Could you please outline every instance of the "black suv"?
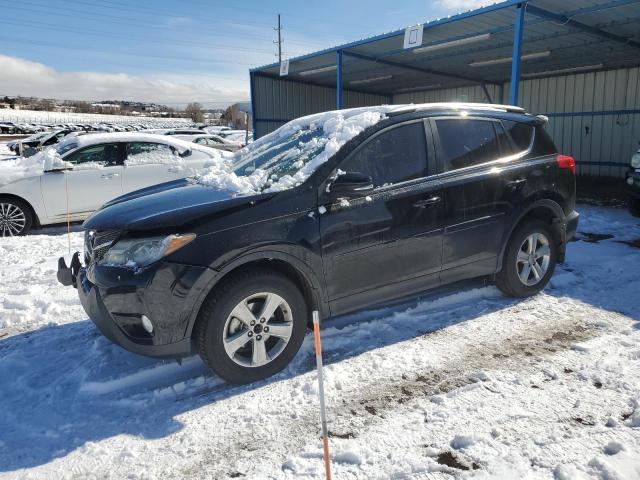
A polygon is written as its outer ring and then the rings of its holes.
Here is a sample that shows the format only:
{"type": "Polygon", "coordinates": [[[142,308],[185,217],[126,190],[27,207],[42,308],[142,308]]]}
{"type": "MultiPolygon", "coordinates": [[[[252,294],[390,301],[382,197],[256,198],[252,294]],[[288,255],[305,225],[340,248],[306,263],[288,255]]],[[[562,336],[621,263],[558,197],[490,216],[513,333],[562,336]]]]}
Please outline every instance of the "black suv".
{"type": "Polygon", "coordinates": [[[229,382],[249,382],[272,375],[286,366],[301,346],[313,309],[327,318],[466,278],[489,277],[509,296],[528,296],[543,290],[576,230],[579,215],[575,212],[575,163],[573,158],[559,154],[543,128],[545,118],[526,114],[515,106],[437,104],[391,108],[339,148],[322,141],[323,131],[335,130],[341,122],[321,123],[332,115],[341,118],[350,115],[350,110],[321,114],[292,122],[236,154],[232,173],[209,182],[191,178],[163,184],[128,194],[107,204],[85,222],[84,268],[75,253],[69,269],[61,257],[58,274],[61,283],[77,286],[84,309],[105,336],[129,350],[144,355],[179,358],[197,352],[212,369],[229,382]],[[251,180],[254,190],[232,187],[251,180]]]}

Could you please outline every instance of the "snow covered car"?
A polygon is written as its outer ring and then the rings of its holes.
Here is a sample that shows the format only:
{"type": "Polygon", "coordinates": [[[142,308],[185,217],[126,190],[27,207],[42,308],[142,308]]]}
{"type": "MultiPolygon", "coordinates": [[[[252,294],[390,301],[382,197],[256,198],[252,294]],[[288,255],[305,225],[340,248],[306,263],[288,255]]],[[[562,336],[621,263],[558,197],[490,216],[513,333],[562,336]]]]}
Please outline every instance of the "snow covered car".
{"type": "Polygon", "coordinates": [[[559,154],[543,127],[545,119],[527,114],[518,107],[476,104],[429,104],[370,107],[317,114],[294,120],[233,155],[233,170],[222,171],[216,165],[194,178],[162,184],[114,199],[85,221],[84,267],[77,252],[68,268],[64,258],[59,259],[58,279],[65,285],[76,285],[84,310],[106,337],[134,353],[162,357],[182,357],[198,352],[208,366],[229,382],[250,382],[270,376],[284,368],[300,348],[313,310],[327,318],[466,278],[493,277],[501,290],[510,296],[529,296],[543,290],[576,230],[578,219],[575,209],[575,163],[572,157],[559,154]]]}
{"type": "Polygon", "coordinates": [[[640,217],[640,147],[632,157],[629,168],[625,175],[625,180],[627,192],[628,206],[630,212],[633,216],[640,217]]]}
{"type": "Polygon", "coordinates": [[[62,130],[58,130],[46,132],[41,132],[24,139],[14,141],[7,144],[10,150],[18,154],[20,153],[20,149],[22,146],[23,151],[30,148],[33,149],[41,149],[55,144],[59,142],[73,131],[69,129],[64,129],[62,130]]]}
{"type": "Polygon", "coordinates": [[[17,158],[0,162],[0,236],[24,235],[35,225],[48,225],[67,221],[67,212],[71,221],[83,220],[106,202],[123,194],[160,183],[182,178],[213,162],[220,161],[226,153],[188,143],[171,137],[132,133],[119,133],[93,134],[78,135],[73,134],[58,144],[28,158],[17,158]]]}
{"type": "Polygon", "coordinates": [[[175,135],[175,137],[188,142],[196,143],[196,144],[230,152],[235,152],[243,147],[241,144],[227,140],[217,135],[202,133],[204,134],[188,135],[175,135]]]}

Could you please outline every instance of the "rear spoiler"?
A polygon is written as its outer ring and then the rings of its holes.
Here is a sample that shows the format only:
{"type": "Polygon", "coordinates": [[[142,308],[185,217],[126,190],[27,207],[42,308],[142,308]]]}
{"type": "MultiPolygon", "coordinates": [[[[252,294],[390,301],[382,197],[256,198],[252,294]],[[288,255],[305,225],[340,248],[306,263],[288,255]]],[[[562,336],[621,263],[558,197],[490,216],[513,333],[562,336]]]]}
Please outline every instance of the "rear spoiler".
{"type": "Polygon", "coordinates": [[[540,120],[542,123],[547,124],[549,120],[550,119],[546,116],[541,114],[537,115],[536,114],[536,118],[540,120]]]}

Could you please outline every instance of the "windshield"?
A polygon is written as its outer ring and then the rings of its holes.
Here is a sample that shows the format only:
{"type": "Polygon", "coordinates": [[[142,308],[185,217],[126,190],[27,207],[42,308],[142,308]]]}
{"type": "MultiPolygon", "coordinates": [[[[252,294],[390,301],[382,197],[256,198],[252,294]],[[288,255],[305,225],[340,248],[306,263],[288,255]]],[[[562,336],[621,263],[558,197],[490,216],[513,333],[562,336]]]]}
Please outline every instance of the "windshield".
{"type": "Polygon", "coordinates": [[[258,148],[251,150],[239,152],[235,160],[237,162],[234,171],[238,176],[250,175],[258,169],[265,171],[269,179],[268,186],[276,182],[286,175],[293,175],[299,170],[311,159],[321,152],[327,142],[327,138],[323,136],[323,130],[322,125],[316,125],[312,124],[288,136],[278,138],[274,141],[262,145],[258,148]]]}

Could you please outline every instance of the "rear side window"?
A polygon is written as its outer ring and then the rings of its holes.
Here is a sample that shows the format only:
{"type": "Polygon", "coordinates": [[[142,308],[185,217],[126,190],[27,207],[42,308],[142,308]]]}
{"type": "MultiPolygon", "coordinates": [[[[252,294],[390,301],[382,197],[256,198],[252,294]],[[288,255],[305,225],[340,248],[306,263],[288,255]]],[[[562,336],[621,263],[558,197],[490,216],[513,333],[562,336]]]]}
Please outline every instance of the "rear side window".
{"type": "Polygon", "coordinates": [[[510,137],[516,149],[514,153],[519,153],[528,150],[531,145],[532,139],[533,139],[534,127],[531,125],[523,123],[510,121],[502,121],[503,125],[510,137]]]}
{"type": "Polygon", "coordinates": [[[439,139],[438,156],[441,159],[444,171],[449,171],[485,163],[500,158],[500,153],[493,121],[470,119],[441,119],[435,121],[439,139]]]}
{"type": "Polygon", "coordinates": [[[557,149],[553,141],[549,135],[545,130],[543,126],[540,125],[535,127],[535,139],[531,155],[535,157],[557,154],[557,149]]]}
{"type": "Polygon", "coordinates": [[[368,141],[341,164],[340,168],[345,171],[362,173],[371,177],[374,187],[398,183],[426,176],[426,142],[424,128],[422,121],[410,124],[402,125],[383,132],[368,141]]]}

